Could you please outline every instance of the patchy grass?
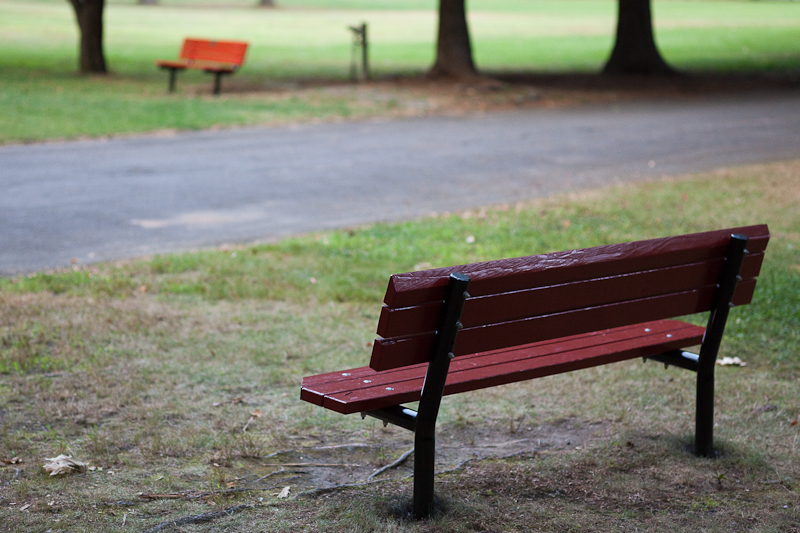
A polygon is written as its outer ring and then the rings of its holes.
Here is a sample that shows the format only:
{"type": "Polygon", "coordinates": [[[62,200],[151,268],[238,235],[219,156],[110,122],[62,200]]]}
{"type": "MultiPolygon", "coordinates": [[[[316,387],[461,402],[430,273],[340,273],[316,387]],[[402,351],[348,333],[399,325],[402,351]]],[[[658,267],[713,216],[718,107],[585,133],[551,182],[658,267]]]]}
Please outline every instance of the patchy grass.
{"type": "Polygon", "coordinates": [[[210,523],[176,526],[177,530],[299,531],[676,531],[793,531],[800,528],[798,501],[800,417],[799,379],[800,295],[800,161],[719,171],[452,214],[399,224],[380,224],[289,239],[278,243],[162,256],[0,279],[0,460],[0,519],[7,530],[140,531],[181,517],[206,516],[210,523]],[[773,236],[753,304],[733,310],[722,354],[746,360],[746,368],[718,368],[716,433],[721,459],[698,459],[686,451],[693,434],[693,376],[682,370],[634,361],[446,398],[440,419],[440,470],[436,485],[446,512],[430,522],[414,524],[391,518],[410,493],[409,464],[385,473],[378,483],[278,500],[282,487],[291,486],[291,496],[317,488],[363,481],[374,469],[395,459],[411,445],[407,432],[357,417],[343,417],[298,401],[298,387],[303,375],[366,364],[387,277],[392,272],[594,245],[759,222],[769,223],[773,236]],[[40,466],[60,452],[90,463],[94,470],[51,479],[40,466]],[[475,452],[495,459],[469,462],[452,469],[475,452]],[[205,514],[233,508],[236,514],[205,514]]]}
{"type": "MultiPolygon", "coordinates": [[[[338,120],[480,109],[469,97],[452,104],[454,87],[429,86],[418,79],[433,64],[436,27],[436,1],[300,0],[279,1],[280,9],[255,9],[256,0],[161,0],[158,6],[139,6],[132,0],[108,2],[105,19],[105,48],[111,76],[80,76],[76,74],[78,32],[69,3],[62,0],[0,0],[0,71],[0,143],[23,142],[175,130],[319,120],[338,120]],[[211,77],[198,71],[180,73],[176,94],[167,94],[167,73],[153,66],[157,58],[175,58],[185,36],[246,40],[251,44],[243,69],[224,80],[222,98],[211,97],[211,77]],[[379,82],[360,89],[347,86],[352,39],[346,27],[363,21],[369,23],[371,71],[379,82]]],[[[476,0],[469,5],[469,20],[476,62],[481,72],[507,78],[507,73],[595,73],[600,71],[613,45],[617,3],[612,0],[476,0]]],[[[788,79],[795,87],[800,69],[800,7],[791,2],[674,1],[654,3],[655,35],[667,61],[679,69],[694,72],[766,74],[788,79]]],[[[517,83],[480,98],[480,106],[515,105],[531,99],[531,90],[537,89],[538,105],[551,105],[564,95],[517,83]]],[[[569,91],[571,98],[586,98],[585,90],[569,91]]]]}

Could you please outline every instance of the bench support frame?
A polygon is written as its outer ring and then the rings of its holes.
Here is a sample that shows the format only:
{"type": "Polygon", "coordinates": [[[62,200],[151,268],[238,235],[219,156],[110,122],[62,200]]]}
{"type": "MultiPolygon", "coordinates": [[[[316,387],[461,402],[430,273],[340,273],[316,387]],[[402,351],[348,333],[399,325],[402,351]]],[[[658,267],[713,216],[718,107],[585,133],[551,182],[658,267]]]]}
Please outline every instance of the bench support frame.
{"type": "Polygon", "coordinates": [[[726,255],[722,274],[715,297],[715,304],[710,313],[697,365],[695,454],[706,457],[714,457],[716,453],[713,446],[714,404],[714,373],[716,361],[730,309],[732,305],[731,301],[737,282],[741,279],[739,274],[744,257],[749,253],[746,249],[749,237],[739,234],[733,234],[726,255]]]}
{"type": "Polygon", "coordinates": [[[469,295],[467,291],[470,278],[462,273],[454,273],[450,275],[443,313],[438,327],[436,340],[422,390],[418,411],[413,410],[399,405],[366,412],[362,416],[368,415],[380,419],[386,424],[390,423],[415,432],[414,463],[414,489],[413,506],[414,518],[419,519],[428,518],[433,513],[435,460],[435,428],[451,360],[454,356],[452,352],[458,331],[461,327],[460,321],[465,302],[469,295]]]}
{"type": "Polygon", "coordinates": [[[451,359],[455,356],[452,352],[458,331],[461,327],[460,321],[465,301],[468,296],[467,289],[471,278],[459,273],[453,273],[450,277],[443,315],[439,325],[434,349],[423,386],[416,421],[415,436],[414,481],[414,514],[416,519],[426,518],[433,512],[435,447],[435,427],[451,359]]]}

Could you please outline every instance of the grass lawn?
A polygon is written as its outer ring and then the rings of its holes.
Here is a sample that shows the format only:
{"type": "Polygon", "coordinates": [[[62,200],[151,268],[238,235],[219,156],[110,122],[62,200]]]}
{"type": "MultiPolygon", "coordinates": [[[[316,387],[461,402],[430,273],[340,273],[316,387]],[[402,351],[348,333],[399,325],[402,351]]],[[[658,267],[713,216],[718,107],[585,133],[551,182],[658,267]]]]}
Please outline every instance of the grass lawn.
{"type": "Polygon", "coordinates": [[[670,531],[797,531],[800,527],[800,393],[800,326],[800,160],[718,171],[451,214],[398,224],[379,224],[305,236],[274,243],[159,256],[0,279],[0,522],[4,531],[670,531]],[[442,471],[435,481],[448,511],[431,522],[412,524],[393,520],[391,511],[410,491],[408,464],[386,472],[375,483],[314,492],[320,486],[357,484],[411,446],[407,432],[354,416],[344,417],[298,401],[300,379],[305,375],[366,364],[387,277],[395,272],[764,222],[770,225],[772,238],[753,304],[732,310],[722,355],[740,357],[748,366],[717,368],[716,441],[722,457],[710,461],[687,453],[693,430],[693,374],[682,370],[634,361],[446,398],[438,425],[442,471]],[[62,453],[91,465],[85,473],[50,478],[42,468],[45,459],[62,453]],[[463,451],[476,449],[489,459],[462,463],[463,451]],[[157,525],[190,517],[171,527],[157,525]],[[277,497],[289,486],[289,499],[277,497]]]}
{"type": "MultiPolygon", "coordinates": [[[[149,132],[166,129],[197,129],[220,125],[272,124],[303,120],[330,120],[377,116],[393,116],[428,110],[438,112],[426,89],[411,92],[391,80],[419,76],[433,63],[436,16],[434,0],[284,0],[278,9],[256,9],[254,0],[161,0],[160,6],[139,6],[131,0],[109,1],[105,19],[105,50],[112,75],[100,77],[77,76],[77,29],[69,3],[62,0],[0,0],[0,109],[0,143],[149,132]],[[180,74],[177,94],[166,94],[167,74],[152,65],[156,58],[175,58],[185,36],[248,40],[251,44],[243,70],[223,82],[223,97],[210,97],[211,77],[199,71],[180,74]],[[346,27],[364,21],[369,24],[371,67],[380,83],[358,88],[346,84],[350,58],[350,35],[346,27]]],[[[474,0],[469,3],[469,18],[477,66],[489,75],[511,72],[597,73],[611,52],[617,6],[613,0],[474,0]]],[[[678,69],[695,72],[771,72],[782,76],[800,73],[800,3],[772,2],[658,0],[653,4],[656,38],[666,60],[678,69]]],[[[523,98],[527,88],[507,87],[492,96],[500,102],[523,98]]]]}

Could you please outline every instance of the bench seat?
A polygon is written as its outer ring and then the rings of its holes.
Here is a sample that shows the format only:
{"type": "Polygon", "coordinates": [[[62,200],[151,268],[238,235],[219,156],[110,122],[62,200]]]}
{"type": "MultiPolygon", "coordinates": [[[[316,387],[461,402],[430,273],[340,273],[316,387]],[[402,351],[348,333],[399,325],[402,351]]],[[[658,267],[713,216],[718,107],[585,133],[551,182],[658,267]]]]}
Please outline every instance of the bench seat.
{"type": "MultiPolygon", "coordinates": [[[[504,349],[457,357],[451,363],[443,395],[454,394],[546,376],[635,358],[652,356],[701,344],[705,328],[676,320],[660,320],[540,342],[504,349]]],[[[423,363],[388,371],[378,372],[369,367],[364,367],[307,377],[302,382],[301,399],[343,414],[369,411],[419,400],[428,365],[423,363]]]]}

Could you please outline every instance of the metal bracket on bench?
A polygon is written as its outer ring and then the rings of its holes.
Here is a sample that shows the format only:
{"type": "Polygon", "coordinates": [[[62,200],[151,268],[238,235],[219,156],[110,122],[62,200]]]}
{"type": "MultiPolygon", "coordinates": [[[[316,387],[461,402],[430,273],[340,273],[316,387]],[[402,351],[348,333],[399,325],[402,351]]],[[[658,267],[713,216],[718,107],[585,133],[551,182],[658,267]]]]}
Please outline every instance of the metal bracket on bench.
{"type": "Polygon", "coordinates": [[[670,365],[690,370],[696,372],[698,371],[699,363],[699,355],[686,351],[678,350],[671,351],[649,356],[643,358],[646,362],[648,359],[661,362],[665,364],[665,367],[670,365]]]}
{"type": "Polygon", "coordinates": [[[362,417],[370,416],[378,419],[382,421],[386,424],[390,423],[411,431],[415,431],[417,412],[412,409],[404,407],[401,404],[372,411],[362,412],[362,417]]]}

